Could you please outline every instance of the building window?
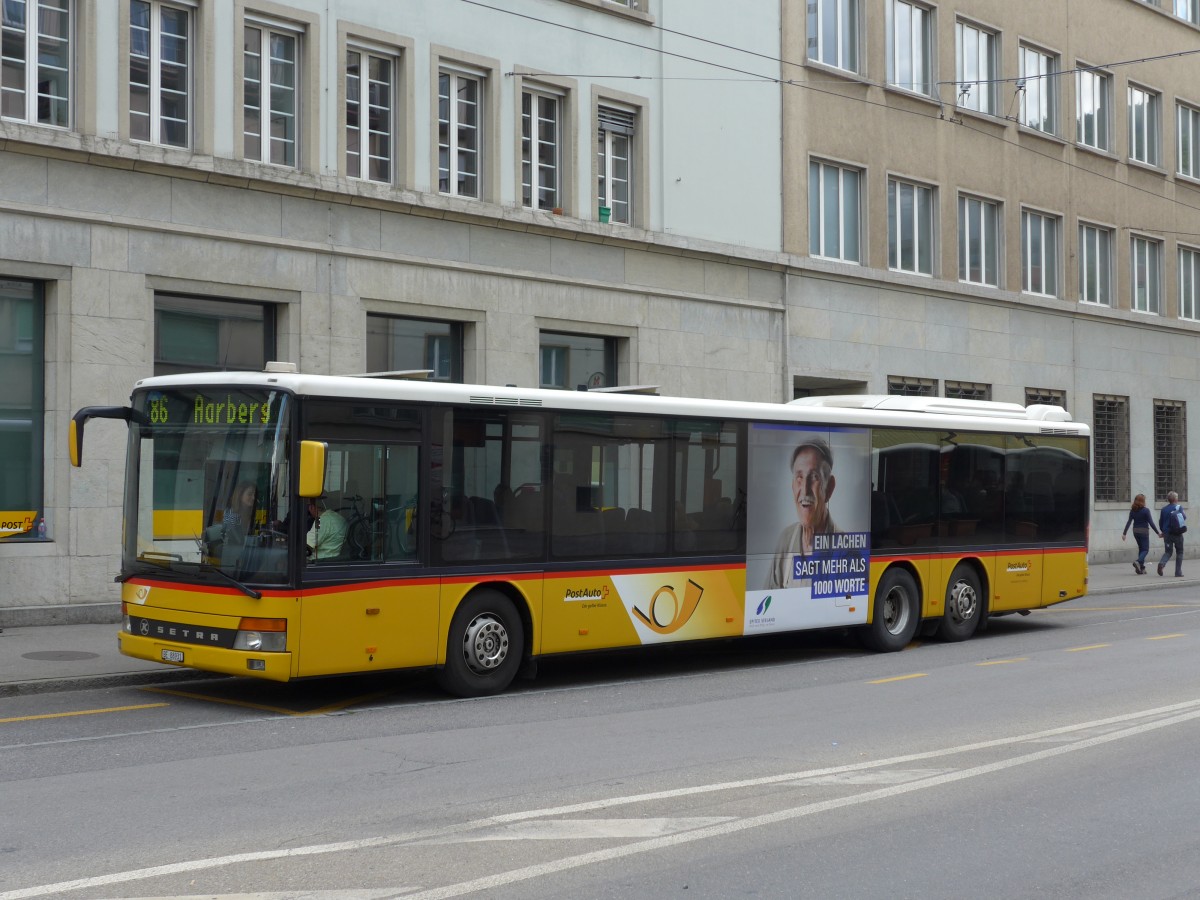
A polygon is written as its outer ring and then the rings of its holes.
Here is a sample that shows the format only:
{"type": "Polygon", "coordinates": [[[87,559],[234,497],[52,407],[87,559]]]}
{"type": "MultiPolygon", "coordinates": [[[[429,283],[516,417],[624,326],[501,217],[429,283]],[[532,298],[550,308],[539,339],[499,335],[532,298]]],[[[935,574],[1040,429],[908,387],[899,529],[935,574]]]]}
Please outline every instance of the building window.
{"type": "Polygon", "coordinates": [[[929,275],[933,274],[933,188],[889,178],[888,192],[889,252],[889,267],[894,270],[929,275]]]}
{"type": "Polygon", "coordinates": [[[345,92],[346,100],[346,173],[349,177],[390,184],[393,178],[394,130],[394,86],[395,60],[391,57],[351,47],[346,52],[345,92]]]}
{"type": "Polygon", "coordinates": [[[1022,211],[1022,248],[1023,288],[1025,292],[1050,296],[1058,296],[1058,271],[1059,261],[1058,218],[1046,214],[1029,211],[1022,211]]]}
{"type": "Polygon", "coordinates": [[[913,396],[936,397],[938,392],[938,381],[934,379],[904,376],[888,376],[888,394],[898,396],[913,396]]]}
{"type": "Polygon", "coordinates": [[[1079,266],[1080,302],[1109,306],[1112,306],[1112,233],[1110,229],[1091,225],[1081,224],[1079,228],[1079,266]]]}
{"type": "Polygon", "coordinates": [[[190,9],[146,0],[130,0],[129,116],[130,136],[132,140],[185,148],[190,145],[191,47],[190,9]]]}
{"type": "Polygon", "coordinates": [[[994,33],[960,21],[956,25],[956,79],[958,83],[957,107],[975,110],[982,113],[995,114],[997,110],[997,37],[994,33]]]}
{"type": "Polygon", "coordinates": [[[1094,496],[1095,502],[1116,502],[1129,500],[1129,418],[1127,397],[1096,394],[1093,399],[1093,440],[1094,496]]]}
{"type": "Polygon", "coordinates": [[[464,327],[461,323],[414,318],[367,314],[367,371],[372,372],[386,372],[428,370],[430,380],[446,382],[463,382],[464,327]]]}
{"type": "MultiPolygon", "coordinates": [[[[3,372],[4,391],[0,393],[0,510],[8,512],[31,512],[33,522],[43,515],[43,472],[44,382],[45,359],[44,346],[44,306],[41,286],[33,282],[0,279],[0,368],[3,372]]],[[[7,539],[36,538],[36,531],[32,531],[7,539]]]]}
{"type": "Polygon", "coordinates": [[[986,401],[991,399],[991,384],[948,380],[944,382],[945,398],[964,400],[979,400],[986,401]]]}
{"type": "Polygon", "coordinates": [[[908,90],[928,95],[932,93],[933,50],[932,29],[933,14],[930,9],[904,0],[890,0],[888,7],[887,71],[889,84],[908,90]]]}
{"type": "Polygon", "coordinates": [[[482,109],[483,78],[477,74],[443,70],[439,75],[438,115],[439,127],[439,191],[454,196],[479,199],[481,195],[482,109]]]}
{"type": "Polygon", "coordinates": [[[70,127],[70,99],[72,52],[71,43],[71,0],[4,0],[0,17],[0,117],[62,128],[70,127]]]}
{"type": "Polygon", "coordinates": [[[1177,107],[1178,111],[1177,143],[1178,175],[1200,180],[1200,110],[1180,103],[1177,107]]]}
{"type": "Polygon", "coordinates": [[[811,256],[861,263],[860,242],[860,171],[811,160],[809,186],[809,220],[810,252],[811,256]]]}
{"type": "Polygon", "coordinates": [[[244,96],[244,156],[248,160],[290,167],[298,166],[298,38],[296,34],[263,24],[247,24],[244,29],[244,96]]]}
{"type": "Polygon", "coordinates": [[[576,389],[582,386],[589,388],[611,387],[617,385],[616,370],[617,348],[615,339],[601,337],[544,331],[540,335],[540,386],[544,388],[576,389]]]}
{"type": "Polygon", "coordinates": [[[206,371],[262,371],[267,361],[275,359],[275,323],[272,306],[264,304],[157,293],[155,301],[154,375],[162,375],[206,371]]]}
{"type": "Polygon", "coordinates": [[[1103,73],[1090,69],[1080,69],[1077,78],[1077,143],[1099,150],[1106,151],[1111,149],[1110,129],[1111,91],[1111,77],[1103,73]]]}
{"type": "Polygon", "coordinates": [[[1067,409],[1065,391],[1057,389],[1025,387],[1025,406],[1042,405],[1058,406],[1067,409]]]}
{"type": "Polygon", "coordinates": [[[522,203],[527,209],[552,210],[563,206],[561,195],[562,169],[562,123],[563,99],[559,94],[540,89],[522,91],[521,147],[522,173],[522,203]]]}
{"type": "Polygon", "coordinates": [[[1180,501],[1187,501],[1187,459],[1186,404],[1180,401],[1155,399],[1153,412],[1154,420],[1154,474],[1155,494],[1157,502],[1165,502],[1167,494],[1172,491],[1177,492],[1180,501]]]}
{"type": "Polygon", "coordinates": [[[857,73],[859,65],[859,0],[809,0],[807,8],[808,58],[835,67],[857,73]]]}
{"type": "Polygon", "coordinates": [[[1131,238],[1131,309],[1137,311],[1158,314],[1160,310],[1161,286],[1161,242],[1147,238],[1136,236],[1131,238]]]}
{"type": "Polygon", "coordinates": [[[601,221],[605,218],[603,210],[609,209],[609,221],[624,224],[632,224],[631,192],[632,180],[632,157],[636,118],[635,111],[604,106],[598,108],[598,199],[601,221]]]}
{"type": "Polygon", "coordinates": [[[1050,134],[1057,133],[1057,114],[1056,91],[1058,66],[1056,57],[1032,47],[1022,45],[1019,51],[1019,62],[1020,124],[1050,134]]]}
{"type": "Polygon", "coordinates": [[[959,278],[964,282],[994,286],[999,285],[999,203],[966,196],[959,197],[959,278]]]}
{"type": "Polygon", "coordinates": [[[1200,0],[1175,0],[1174,8],[1177,16],[1193,24],[1200,24],[1200,0]]]}
{"type": "Polygon", "coordinates": [[[1180,318],[1192,320],[1200,320],[1200,250],[1193,248],[1179,247],[1179,268],[1180,318]]]}
{"type": "Polygon", "coordinates": [[[1130,142],[1129,154],[1131,159],[1155,166],[1160,165],[1160,114],[1161,96],[1156,93],[1130,85],[1129,90],[1129,120],[1130,142]]]}

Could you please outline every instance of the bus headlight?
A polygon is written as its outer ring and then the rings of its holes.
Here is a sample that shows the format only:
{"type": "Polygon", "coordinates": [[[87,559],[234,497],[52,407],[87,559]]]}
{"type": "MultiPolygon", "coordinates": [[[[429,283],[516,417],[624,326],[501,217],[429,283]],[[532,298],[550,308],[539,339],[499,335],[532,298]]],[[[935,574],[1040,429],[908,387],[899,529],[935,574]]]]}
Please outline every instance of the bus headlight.
{"type": "Polygon", "coordinates": [[[237,650],[259,652],[283,652],[286,648],[286,619],[273,619],[243,618],[240,622],[233,649],[237,650]]]}

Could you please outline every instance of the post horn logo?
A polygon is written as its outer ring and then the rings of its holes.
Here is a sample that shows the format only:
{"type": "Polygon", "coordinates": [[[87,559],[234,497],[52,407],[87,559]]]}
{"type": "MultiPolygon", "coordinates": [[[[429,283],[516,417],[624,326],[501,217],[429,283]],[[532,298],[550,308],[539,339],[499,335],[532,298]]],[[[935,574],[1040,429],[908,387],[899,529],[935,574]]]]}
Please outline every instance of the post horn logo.
{"type": "Polygon", "coordinates": [[[648,611],[644,612],[635,605],[632,610],[645,626],[657,634],[668,635],[680,630],[691,618],[699,604],[704,588],[689,578],[681,604],[672,586],[664,585],[657,590],[649,601],[648,611]],[[672,606],[670,617],[664,617],[658,607],[658,601],[665,596],[669,597],[672,606]]]}

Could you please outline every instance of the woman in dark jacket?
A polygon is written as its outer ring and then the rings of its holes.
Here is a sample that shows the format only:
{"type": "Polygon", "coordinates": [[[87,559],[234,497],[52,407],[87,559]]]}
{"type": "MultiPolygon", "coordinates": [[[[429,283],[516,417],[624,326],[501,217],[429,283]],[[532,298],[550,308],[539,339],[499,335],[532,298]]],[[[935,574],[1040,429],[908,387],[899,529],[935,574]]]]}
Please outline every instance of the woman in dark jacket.
{"type": "Polygon", "coordinates": [[[1134,500],[1122,536],[1123,542],[1131,526],[1138,549],[1138,558],[1133,564],[1134,569],[1137,574],[1145,574],[1144,560],[1149,550],[1149,534],[1152,530],[1157,536],[1162,537],[1153,520],[1152,512],[1146,507],[1145,494],[1138,494],[1134,500]]]}

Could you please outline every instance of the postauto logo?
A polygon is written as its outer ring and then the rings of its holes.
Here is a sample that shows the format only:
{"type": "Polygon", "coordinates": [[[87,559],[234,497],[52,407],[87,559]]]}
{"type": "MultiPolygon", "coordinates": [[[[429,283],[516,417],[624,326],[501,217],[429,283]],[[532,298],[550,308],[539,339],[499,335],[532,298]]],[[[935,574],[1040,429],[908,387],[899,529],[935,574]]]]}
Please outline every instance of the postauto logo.
{"type": "Polygon", "coordinates": [[[655,592],[650,599],[645,612],[637,605],[632,607],[632,613],[648,628],[657,634],[664,635],[675,633],[687,624],[695,613],[704,591],[703,587],[689,579],[684,594],[682,604],[671,585],[664,585],[655,592]],[[669,603],[663,598],[669,598],[669,603]]]}

